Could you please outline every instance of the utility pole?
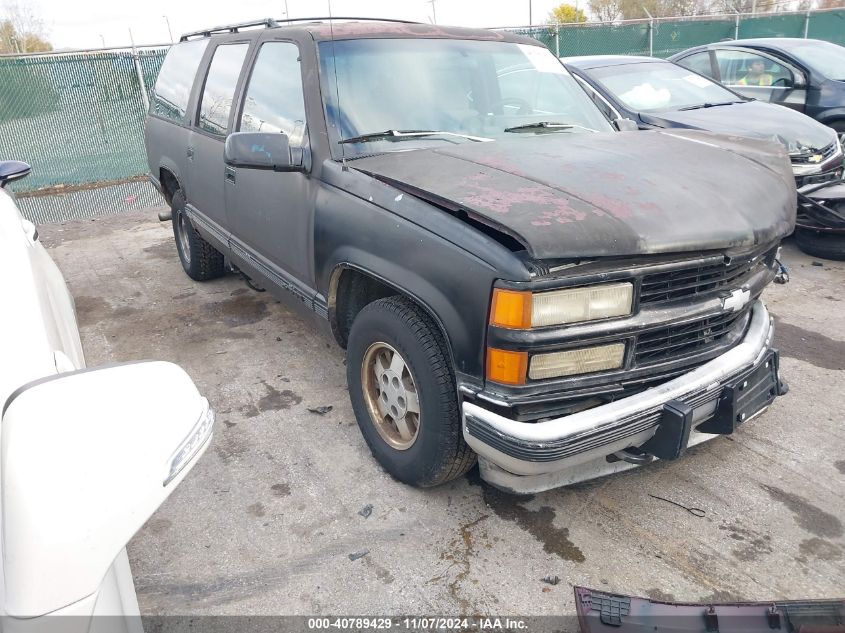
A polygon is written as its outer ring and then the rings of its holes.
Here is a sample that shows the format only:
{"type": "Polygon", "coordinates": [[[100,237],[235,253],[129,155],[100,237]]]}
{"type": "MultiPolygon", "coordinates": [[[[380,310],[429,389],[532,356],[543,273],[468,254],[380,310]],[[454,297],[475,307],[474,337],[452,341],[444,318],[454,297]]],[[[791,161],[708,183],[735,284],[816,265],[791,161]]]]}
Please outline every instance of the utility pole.
{"type": "Polygon", "coordinates": [[[284,4],[285,6],[285,17],[286,19],[290,19],[288,4],[288,2],[289,1],[285,0],[284,4]]]}
{"type": "Polygon", "coordinates": [[[431,4],[432,8],[432,13],[433,23],[437,25],[436,10],[436,0],[426,0],[431,4]]]}
{"type": "Polygon", "coordinates": [[[104,39],[104,37],[101,33],[100,36],[99,36],[101,40],[102,48],[104,48],[106,47],[104,39]]]}
{"type": "Polygon", "coordinates": [[[174,41],[170,24],[169,19],[167,15],[162,16],[166,22],[169,36],[169,42],[172,44],[174,41]]]}
{"type": "Polygon", "coordinates": [[[654,19],[653,17],[645,6],[641,7],[648,17],[649,21],[649,56],[654,56],[653,34],[654,36],[654,19]]]}
{"type": "Polygon", "coordinates": [[[532,0],[528,0],[529,12],[529,26],[533,25],[532,4],[532,0]]]}
{"type": "Polygon", "coordinates": [[[134,39],[131,28],[128,28],[132,51],[132,57],[139,84],[139,90],[145,113],[149,110],[149,101],[147,93],[142,70],[140,64],[139,56],[136,49],[134,39]]]}

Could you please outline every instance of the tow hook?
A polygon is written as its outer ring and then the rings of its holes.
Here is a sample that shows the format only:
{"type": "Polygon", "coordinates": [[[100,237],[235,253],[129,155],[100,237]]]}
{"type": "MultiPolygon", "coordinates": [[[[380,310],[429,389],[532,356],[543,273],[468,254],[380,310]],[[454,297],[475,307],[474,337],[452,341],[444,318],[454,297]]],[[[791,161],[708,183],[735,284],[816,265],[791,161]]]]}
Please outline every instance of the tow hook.
{"type": "Polygon", "coordinates": [[[632,464],[641,465],[647,464],[653,462],[655,458],[653,455],[647,454],[640,452],[637,453],[633,452],[629,449],[624,449],[606,457],[608,462],[624,461],[632,464]]]}

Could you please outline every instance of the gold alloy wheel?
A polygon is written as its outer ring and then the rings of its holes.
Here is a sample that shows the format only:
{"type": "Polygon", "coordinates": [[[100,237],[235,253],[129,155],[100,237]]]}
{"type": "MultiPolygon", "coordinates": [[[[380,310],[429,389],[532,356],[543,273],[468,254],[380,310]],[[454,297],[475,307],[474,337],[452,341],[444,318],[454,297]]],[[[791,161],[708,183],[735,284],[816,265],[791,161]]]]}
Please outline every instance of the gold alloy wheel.
{"type": "Polygon", "coordinates": [[[419,399],[413,375],[403,357],[391,346],[382,342],[377,342],[370,345],[363,358],[361,372],[363,393],[371,420],[379,434],[390,447],[399,450],[406,450],[412,446],[418,437],[420,425],[420,412],[419,399]]]}
{"type": "Polygon", "coordinates": [[[188,232],[190,226],[184,210],[179,210],[176,214],[174,221],[178,222],[178,234],[183,257],[186,263],[190,266],[190,246],[188,232]]]}

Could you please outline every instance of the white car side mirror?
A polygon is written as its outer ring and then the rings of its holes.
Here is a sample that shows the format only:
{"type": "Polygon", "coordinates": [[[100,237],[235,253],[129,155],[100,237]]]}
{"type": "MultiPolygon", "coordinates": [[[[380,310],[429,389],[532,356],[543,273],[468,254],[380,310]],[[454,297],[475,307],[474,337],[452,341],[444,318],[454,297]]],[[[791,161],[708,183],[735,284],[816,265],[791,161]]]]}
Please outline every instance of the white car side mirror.
{"type": "Polygon", "coordinates": [[[119,552],[185,475],[210,443],[214,414],[182,368],[167,362],[140,362],[57,375],[25,385],[11,395],[4,406],[0,441],[0,483],[2,487],[2,529],[6,609],[8,615],[21,617],[36,616],[57,610],[95,593],[119,552]]]}

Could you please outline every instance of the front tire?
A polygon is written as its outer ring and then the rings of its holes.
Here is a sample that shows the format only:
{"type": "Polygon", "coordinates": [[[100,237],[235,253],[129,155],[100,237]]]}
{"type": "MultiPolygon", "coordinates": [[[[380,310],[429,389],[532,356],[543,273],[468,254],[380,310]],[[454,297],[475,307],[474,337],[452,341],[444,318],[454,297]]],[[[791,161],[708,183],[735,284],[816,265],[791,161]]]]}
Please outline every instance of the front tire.
{"type": "Polygon", "coordinates": [[[171,203],[173,231],[178,253],[183,269],[190,278],[200,282],[221,277],[225,274],[224,256],[202,237],[192,225],[185,209],[185,197],[180,189],[173,194],[171,203]]]}
{"type": "Polygon", "coordinates": [[[411,300],[396,296],[378,300],[364,307],[353,322],[347,346],[347,376],[351,401],[362,434],[376,460],[397,480],[416,487],[432,487],[462,476],[475,464],[475,455],[463,439],[454,374],[442,334],[427,313],[411,300]]]}

